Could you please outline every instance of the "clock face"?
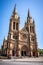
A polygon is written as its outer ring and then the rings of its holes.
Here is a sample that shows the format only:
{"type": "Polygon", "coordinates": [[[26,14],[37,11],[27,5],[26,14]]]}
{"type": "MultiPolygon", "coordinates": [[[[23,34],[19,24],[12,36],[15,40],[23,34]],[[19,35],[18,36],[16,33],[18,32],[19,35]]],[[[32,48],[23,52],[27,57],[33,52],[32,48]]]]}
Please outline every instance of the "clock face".
{"type": "Polygon", "coordinates": [[[19,18],[18,17],[17,13],[15,16],[15,19],[19,18]]]}

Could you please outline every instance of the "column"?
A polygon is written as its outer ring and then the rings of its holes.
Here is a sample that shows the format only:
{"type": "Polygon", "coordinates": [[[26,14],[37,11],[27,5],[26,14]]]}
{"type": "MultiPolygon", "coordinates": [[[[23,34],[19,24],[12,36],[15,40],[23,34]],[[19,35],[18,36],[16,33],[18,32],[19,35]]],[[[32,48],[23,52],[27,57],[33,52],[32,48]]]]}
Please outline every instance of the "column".
{"type": "Polygon", "coordinates": [[[33,57],[33,52],[31,50],[31,57],[33,57]]]}
{"type": "Polygon", "coordinates": [[[18,55],[19,53],[19,57],[21,57],[21,51],[19,49],[18,55]]]}

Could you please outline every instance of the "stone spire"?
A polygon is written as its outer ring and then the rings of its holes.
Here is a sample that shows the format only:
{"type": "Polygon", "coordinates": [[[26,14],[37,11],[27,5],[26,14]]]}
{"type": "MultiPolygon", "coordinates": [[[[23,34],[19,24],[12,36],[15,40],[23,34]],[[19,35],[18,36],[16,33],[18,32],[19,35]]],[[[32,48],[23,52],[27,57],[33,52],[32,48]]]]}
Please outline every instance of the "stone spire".
{"type": "Polygon", "coordinates": [[[27,21],[27,23],[32,22],[29,20],[33,18],[30,16],[30,12],[28,8],[28,10],[27,21]]]}
{"type": "Polygon", "coordinates": [[[4,37],[4,41],[7,40],[7,37],[4,37]]]}
{"type": "Polygon", "coordinates": [[[28,10],[28,16],[26,17],[31,18],[29,8],[28,10]]]}
{"type": "Polygon", "coordinates": [[[16,4],[15,4],[13,13],[17,13],[16,6],[16,4]]]}
{"type": "Polygon", "coordinates": [[[14,11],[16,14],[16,3],[14,7],[14,11]]]}
{"type": "Polygon", "coordinates": [[[28,8],[28,17],[30,17],[30,12],[28,8]]]}
{"type": "Polygon", "coordinates": [[[12,14],[11,18],[15,16],[16,13],[18,15],[16,8],[16,4],[15,4],[13,13],[12,14]]]}
{"type": "Polygon", "coordinates": [[[33,20],[33,24],[35,24],[34,18],[33,20]]]}

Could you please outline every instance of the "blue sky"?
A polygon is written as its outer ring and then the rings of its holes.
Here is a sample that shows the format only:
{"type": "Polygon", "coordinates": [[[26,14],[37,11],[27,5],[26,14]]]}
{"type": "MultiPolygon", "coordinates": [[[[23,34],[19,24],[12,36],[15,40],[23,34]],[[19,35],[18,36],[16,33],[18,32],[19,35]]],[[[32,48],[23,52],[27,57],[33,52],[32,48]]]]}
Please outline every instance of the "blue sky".
{"type": "Polygon", "coordinates": [[[43,32],[43,0],[0,0],[0,49],[2,44],[3,44],[4,36],[5,38],[8,34],[9,26],[11,16],[14,9],[14,6],[16,3],[18,15],[20,16],[20,28],[22,28],[23,27],[25,22],[26,22],[27,17],[28,9],[30,10],[30,14],[35,21],[36,28],[36,32],[38,45],[39,48],[43,49],[43,34],[42,36],[43,32]]]}

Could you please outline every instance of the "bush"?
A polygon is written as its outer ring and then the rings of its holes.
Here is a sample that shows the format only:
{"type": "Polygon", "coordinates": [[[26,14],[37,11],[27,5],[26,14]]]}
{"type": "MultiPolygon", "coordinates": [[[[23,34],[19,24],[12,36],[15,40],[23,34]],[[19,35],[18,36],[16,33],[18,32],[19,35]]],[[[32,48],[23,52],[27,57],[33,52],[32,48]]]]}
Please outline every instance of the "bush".
{"type": "Polygon", "coordinates": [[[42,55],[43,55],[43,49],[38,49],[39,54],[42,55]]]}
{"type": "Polygon", "coordinates": [[[6,59],[8,58],[4,56],[0,56],[0,59],[6,59]]]}

